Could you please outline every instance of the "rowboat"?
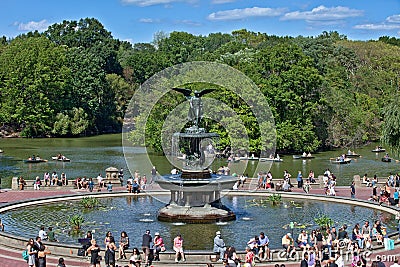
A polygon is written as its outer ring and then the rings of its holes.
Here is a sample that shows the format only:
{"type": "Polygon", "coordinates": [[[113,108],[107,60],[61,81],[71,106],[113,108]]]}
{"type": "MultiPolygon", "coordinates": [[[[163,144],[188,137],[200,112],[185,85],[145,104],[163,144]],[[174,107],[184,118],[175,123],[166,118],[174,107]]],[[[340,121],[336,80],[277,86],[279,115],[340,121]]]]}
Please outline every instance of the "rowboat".
{"type": "Polygon", "coordinates": [[[389,157],[384,157],[380,160],[383,162],[391,162],[392,159],[389,157]]]}
{"type": "Polygon", "coordinates": [[[0,153],[3,153],[4,152],[1,148],[0,151],[0,153]]]}
{"type": "Polygon", "coordinates": [[[350,160],[352,159],[346,158],[342,160],[334,159],[335,160],[330,159],[331,163],[336,164],[348,164],[352,161],[350,160]]]}
{"type": "Polygon", "coordinates": [[[260,161],[268,161],[279,162],[283,162],[283,159],[279,158],[260,158],[260,161]]]}
{"type": "Polygon", "coordinates": [[[60,158],[56,156],[53,156],[52,159],[53,160],[64,162],[70,162],[70,159],[65,157],[62,157],[60,158]]]}
{"type": "Polygon", "coordinates": [[[259,158],[257,157],[239,157],[239,160],[259,160],[259,158]]]}
{"type": "Polygon", "coordinates": [[[345,155],[347,159],[348,158],[354,158],[361,157],[361,155],[360,154],[352,153],[351,154],[347,154],[345,155]]]}
{"type": "Polygon", "coordinates": [[[383,148],[379,147],[377,148],[372,150],[372,152],[377,153],[385,152],[386,150],[383,148]]]}
{"type": "Polygon", "coordinates": [[[315,156],[307,155],[306,156],[300,155],[293,155],[293,159],[310,159],[315,158],[315,156]]]}
{"type": "Polygon", "coordinates": [[[38,163],[47,162],[47,160],[39,158],[34,159],[30,158],[27,159],[23,161],[26,163],[38,163]]]}

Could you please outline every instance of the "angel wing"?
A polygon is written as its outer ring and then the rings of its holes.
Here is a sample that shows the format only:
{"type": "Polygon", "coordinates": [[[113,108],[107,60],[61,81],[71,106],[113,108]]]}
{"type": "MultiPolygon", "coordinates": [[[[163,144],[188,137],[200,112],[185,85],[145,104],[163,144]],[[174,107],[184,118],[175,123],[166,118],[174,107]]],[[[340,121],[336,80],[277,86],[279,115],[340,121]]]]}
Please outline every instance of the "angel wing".
{"type": "Polygon", "coordinates": [[[195,94],[196,97],[200,97],[211,92],[215,90],[216,89],[210,88],[206,89],[205,89],[199,92],[196,91],[195,94]]]}
{"type": "Polygon", "coordinates": [[[185,97],[190,97],[192,93],[193,92],[189,89],[183,88],[172,88],[172,90],[182,93],[185,97]]]}

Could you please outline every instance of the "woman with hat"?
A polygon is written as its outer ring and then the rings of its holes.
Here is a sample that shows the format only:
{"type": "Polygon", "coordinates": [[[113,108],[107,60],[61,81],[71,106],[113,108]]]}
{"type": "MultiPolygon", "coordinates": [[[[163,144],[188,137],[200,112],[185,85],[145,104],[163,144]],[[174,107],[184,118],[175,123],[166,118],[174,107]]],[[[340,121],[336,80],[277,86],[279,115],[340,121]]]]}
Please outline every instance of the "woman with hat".
{"type": "Polygon", "coordinates": [[[162,251],[165,251],[165,245],[163,239],[160,235],[158,231],[157,233],[156,231],[153,243],[154,245],[154,261],[160,261],[159,257],[159,253],[162,251]]]}

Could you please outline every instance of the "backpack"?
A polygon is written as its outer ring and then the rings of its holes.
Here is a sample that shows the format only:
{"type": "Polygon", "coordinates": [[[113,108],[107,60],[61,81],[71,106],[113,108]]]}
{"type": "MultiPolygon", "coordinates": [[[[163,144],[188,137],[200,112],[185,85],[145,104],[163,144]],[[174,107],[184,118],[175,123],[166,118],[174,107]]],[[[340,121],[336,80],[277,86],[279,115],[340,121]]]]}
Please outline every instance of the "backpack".
{"type": "Polygon", "coordinates": [[[22,253],[22,257],[24,260],[28,260],[29,258],[28,250],[24,250],[22,253]]]}

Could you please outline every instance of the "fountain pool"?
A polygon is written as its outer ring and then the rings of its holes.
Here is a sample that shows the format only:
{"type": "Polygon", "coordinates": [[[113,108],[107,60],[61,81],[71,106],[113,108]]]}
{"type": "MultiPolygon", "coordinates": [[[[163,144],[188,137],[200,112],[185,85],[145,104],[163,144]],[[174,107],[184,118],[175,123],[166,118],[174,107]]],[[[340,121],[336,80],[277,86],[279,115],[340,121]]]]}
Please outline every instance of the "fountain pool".
{"type": "Polygon", "coordinates": [[[81,231],[94,231],[94,235],[102,247],[106,231],[111,231],[118,242],[121,231],[126,231],[130,237],[131,247],[141,247],[141,238],[146,229],[150,229],[152,233],[160,232],[164,239],[168,248],[172,247],[172,241],[177,233],[181,233],[185,241],[185,249],[196,250],[211,250],[215,231],[221,231],[226,244],[234,246],[241,250],[245,248],[247,240],[262,231],[266,233],[270,240],[271,248],[280,248],[281,237],[286,233],[291,231],[287,225],[291,222],[297,222],[298,226],[292,230],[295,238],[303,228],[309,230],[319,227],[314,223],[314,218],[324,214],[333,219],[337,228],[345,223],[349,226],[349,232],[355,223],[362,223],[366,220],[372,221],[378,219],[387,227],[389,233],[396,230],[396,224],[393,215],[375,209],[323,201],[290,199],[283,198],[281,204],[274,206],[268,202],[266,197],[250,196],[235,196],[229,195],[221,199],[222,203],[231,209],[238,216],[235,221],[210,224],[193,224],[161,222],[157,220],[157,212],[170,197],[166,195],[159,195],[157,199],[146,195],[116,196],[99,198],[100,206],[91,210],[85,210],[79,205],[79,201],[61,201],[51,204],[30,206],[5,212],[1,217],[6,226],[6,232],[29,239],[36,236],[41,225],[54,228],[58,240],[63,243],[77,245],[77,239],[84,235],[73,235],[69,233],[70,226],[68,222],[70,217],[74,214],[81,214],[85,220],[81,231]]]}

